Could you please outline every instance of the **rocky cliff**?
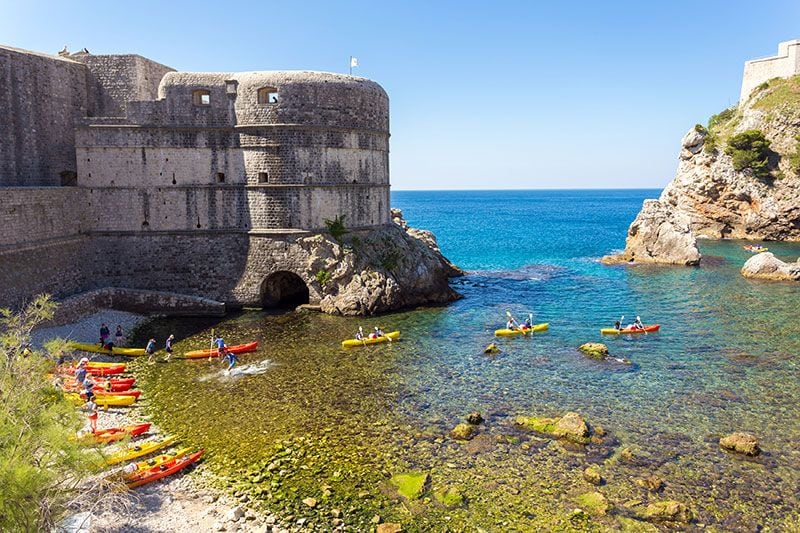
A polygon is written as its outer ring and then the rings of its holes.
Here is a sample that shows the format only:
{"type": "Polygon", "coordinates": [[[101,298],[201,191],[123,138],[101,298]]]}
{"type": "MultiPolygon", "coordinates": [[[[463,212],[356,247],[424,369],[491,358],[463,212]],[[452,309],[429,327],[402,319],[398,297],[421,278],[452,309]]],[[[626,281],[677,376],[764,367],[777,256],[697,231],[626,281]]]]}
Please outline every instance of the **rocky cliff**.
{"type": "Polygon", "coordinates": [[[297,244],[307,253],[307,272],[316,273],[316,281],[319,286],[321,310],[326,313],[348,315],[369,315],[419,305],[448,303],[461,297],[449,285],[449,277],[461,275],[462,271],[446,260],[439,250],[433,234],[410,228],[404,222],[387,225],[375,230],[350,232],[337,238],[326,235],[317,235],[298,240],[297,244]]]}
{"type": "MultiPolygon", "coordinates": [[[[745,102],[711,117],[707,127],[697,124],[682,139],[677,174],[660,195],[658,208],[645,204],[642,213],[654,210],[687,217],[693,236],[711,238],[735,238],[761,240],[800,240],[800,76],[786,79],[774,79],[757,87],[745,102]]],[[[646,249],[668,250],[670,236],[651,231],[647,241],[631,238],[631,232],[642,226],[635,221],[630,230],[625,255],[639,257],[647,254],[646,249]]],[[[650,256],[653,262],[674,263],[674,253],[650,256]]]]}

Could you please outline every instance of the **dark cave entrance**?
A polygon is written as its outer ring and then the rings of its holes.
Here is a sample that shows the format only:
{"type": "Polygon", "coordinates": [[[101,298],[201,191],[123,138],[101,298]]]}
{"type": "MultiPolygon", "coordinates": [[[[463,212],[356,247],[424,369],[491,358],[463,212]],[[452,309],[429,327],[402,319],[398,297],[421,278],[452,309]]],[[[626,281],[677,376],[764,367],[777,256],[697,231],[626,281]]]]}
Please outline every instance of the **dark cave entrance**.
{"type": "Polygon", "coordinates": [[[261,303],[264,308],[286,308],[293,309],[299,305],[309,303],[309,290],[305,282],[296,274],[286,271],[279,271],[270,275],[263,281],[261,289],[261,303]]]}

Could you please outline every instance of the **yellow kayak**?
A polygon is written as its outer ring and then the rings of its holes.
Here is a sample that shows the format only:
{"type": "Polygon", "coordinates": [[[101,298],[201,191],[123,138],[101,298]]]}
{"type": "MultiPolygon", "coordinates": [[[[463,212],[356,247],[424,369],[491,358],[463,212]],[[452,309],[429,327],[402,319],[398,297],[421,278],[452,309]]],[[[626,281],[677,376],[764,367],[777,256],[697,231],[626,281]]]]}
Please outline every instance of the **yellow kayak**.
{"type": "Polygon", "coordinates": [[[366,338],[362,340],[350,339],[341,342],[343,348],[352,347],[365,346],[365,345],[381,343],[397,340],[400,336],[400,331],[394,331],[384,334],[386,335],[376,338],[372,339],[366,338]]]}
{"type": "Polygon", "coordinates": [[[189,448],[181,448],[175,452],[168,454],[164,454],[156,456],[147,460],[136,463],[136,471],[130,473],[125,476],[125,480],[139,472],[158,466],[167,462],[187,455],[192,450],[189,448]]]}
{"type": "MultiPolygon", "coordinates": [[[[136,400],[135,396],[103,395],[95,395],[95,396],[93,401],[99,406],[107,407],[108,406],[131,406],[136,400]]],[[[80,395],[76,393],[71,393],[64,396],[76,405],[82,405],[87,402],[83,399],[82,399],[80,395]]]]}
{"type": "Polygon", "coordinates": [[[174,437],[169,437],[161,441],[153,442],[146,442],[139,445],[130,446],[126,449],[117,452],[106,457],[106,463],[110,465],[126,461],[147,455],[155,451],[171,445],[178,440],[174,437]]]}
{"type": "Polygon", "coordinates": [[[541,324],[536,324],[530,329],[518,329],[514,330],[504,329],[499,329],[495,331],[495,336],[510,336],[522,334],[527,335],[533,332],[537,332],[544,331],[549,329],[549,323],[543,323],[541,324]]]}
{"type": "Polygon", "coordinates": [[[87,343],[83,343],[69,342],[68,347],[73,350],[77,350],[94,353],[108,354],[128,356],[141,356],[146,354],[145,349],[143,348],[133,348],[115,347],[111,350],[104,348],[98,343],[91,344],[87,343]]]}

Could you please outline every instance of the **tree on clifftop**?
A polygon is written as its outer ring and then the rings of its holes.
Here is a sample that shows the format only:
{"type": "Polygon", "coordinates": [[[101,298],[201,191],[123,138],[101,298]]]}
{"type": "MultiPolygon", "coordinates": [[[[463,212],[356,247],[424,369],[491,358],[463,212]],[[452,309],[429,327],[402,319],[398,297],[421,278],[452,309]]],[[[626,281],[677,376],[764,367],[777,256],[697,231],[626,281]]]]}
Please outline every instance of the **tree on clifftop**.
{"type": "Polygon", "coordinates": [[[771,179],[771,158],[776,155],[770,148],[770,141],[766,139],[763,133],[757,130],[747,130],[730,138],[725,152],[732,157],[734,168],[738,171],[750,169],[755,177],[761,179],[771,179]]]}

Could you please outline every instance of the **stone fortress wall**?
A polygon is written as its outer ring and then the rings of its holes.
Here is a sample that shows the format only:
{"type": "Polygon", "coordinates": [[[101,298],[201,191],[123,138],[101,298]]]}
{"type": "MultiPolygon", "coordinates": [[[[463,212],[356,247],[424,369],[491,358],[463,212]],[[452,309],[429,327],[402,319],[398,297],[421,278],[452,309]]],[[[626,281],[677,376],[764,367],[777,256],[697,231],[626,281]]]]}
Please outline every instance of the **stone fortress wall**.
{"type": "Polygon", "coordinates": [[[86,53],[57,57],[0,46],[0,119],[3,127],[0,133],[0,218],[6,230],[0,242],[0,306],[13,306],[45,289],[58,297],[106,287],[157,290],[216,299],[232,305],[258,305],[277,296],[265,292],[270,276],[291,274],[301,281],[312,303],[320,297],[303,256],[291,253],[296,238],[323,230],[325,221],[344,214],[348,228],[370,228],[389,223],[388,97],[380,86],[362,78],[318,72],[181,73],[137,55],[94,56],[86,53]]]}
{"type": "Polygon", "coordinates": [[[745,62],[743,78],[740,96],[740,103],[746,101],[754,89],[764,82],[774,78],[786,78],[800,74],[800,39],[778,43],[778,55],[745,62]]]}

